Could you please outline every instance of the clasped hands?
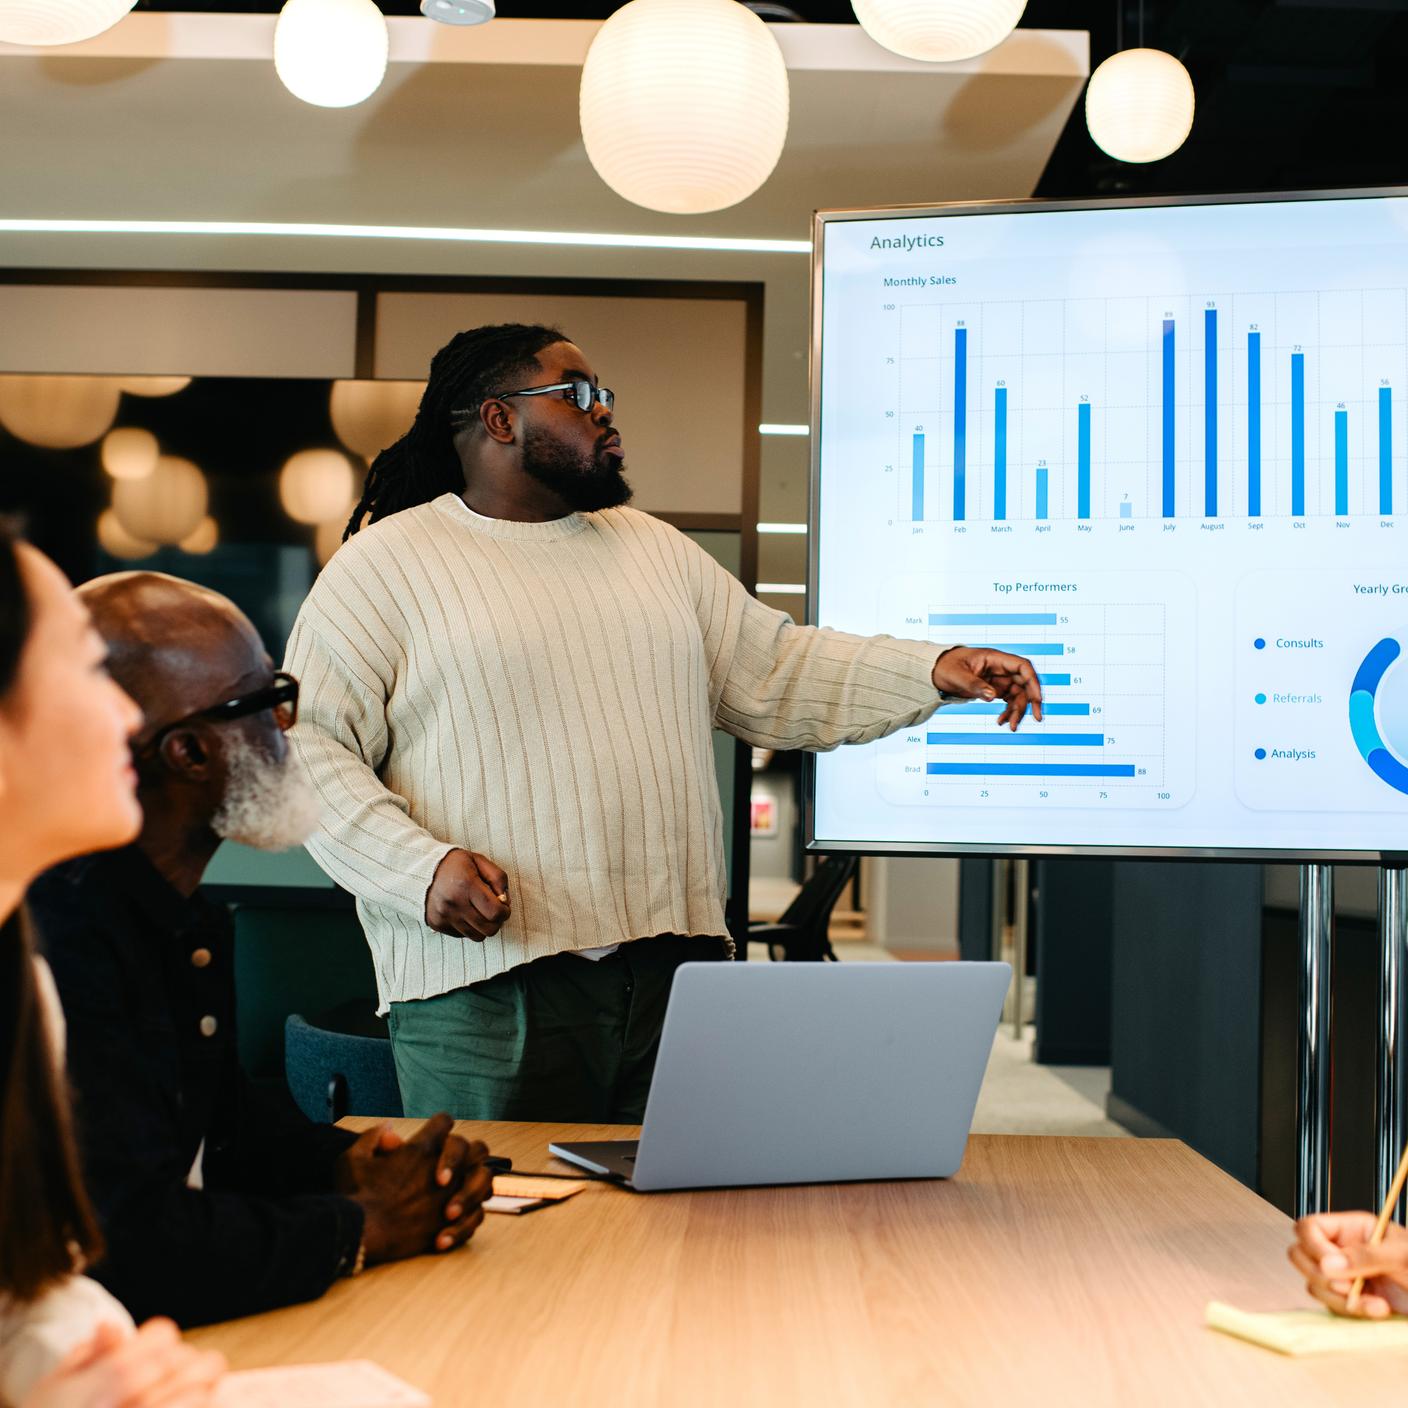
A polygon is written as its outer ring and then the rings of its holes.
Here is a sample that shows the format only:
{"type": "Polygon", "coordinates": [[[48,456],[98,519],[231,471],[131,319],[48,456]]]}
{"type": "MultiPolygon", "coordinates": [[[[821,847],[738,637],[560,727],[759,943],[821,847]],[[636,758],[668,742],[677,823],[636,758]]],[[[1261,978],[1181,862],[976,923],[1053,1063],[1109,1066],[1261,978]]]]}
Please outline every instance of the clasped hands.
{"type": "Polygon", "coordinates": [[[364,1132],[337,1161],[335,1189],[361,1206],[364,1213],[364,1246],[367,1265],[413,1256],[432,1250],[446,1253],[469,1239],[484,1219],[483,1203],[492,1193],[492,1176],[484,1161],[489,1151],[481,1141],[467,1141],[452,1133],[453,1120],[443,1112],[426,1121],[409,1139],[403,1139],[386,1123],[364,1132]]]}

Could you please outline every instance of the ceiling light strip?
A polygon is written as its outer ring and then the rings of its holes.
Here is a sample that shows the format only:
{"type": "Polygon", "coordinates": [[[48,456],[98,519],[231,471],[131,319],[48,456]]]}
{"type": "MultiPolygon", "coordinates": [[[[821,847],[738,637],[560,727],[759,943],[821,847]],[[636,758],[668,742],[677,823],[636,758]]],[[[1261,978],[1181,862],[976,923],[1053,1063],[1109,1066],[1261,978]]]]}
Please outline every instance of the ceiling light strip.
{"type": "Polygon", "coordinates": [[[759,427],[759,433],[763,435],[788,436],[807,436],[810,432],[807,424],[770,423],[761,423],[759,427]]]}
{"type": "Polygon", "coordinates": [[[799,583],[781,583],[759,582],[756,587],[756,594],[761,595],[805,595],[806,589],[805,584],[799,583]]]}
{"type": "Polygon", "coordinates": [[[671,250],[732,253],[810,254],[810,241],[618,233],[297,222],[171,220],[121,220],[0,218],[0,234],[127,234],[209,236],[252,236],[429,241],[435,242],[671,250]]]}
{"type": "Polygon", "coordinates": [[[807,524],[798,522],[758,522],[757,527],[757,533],[775,535],[804,535],[808,532],[807,524]]]}

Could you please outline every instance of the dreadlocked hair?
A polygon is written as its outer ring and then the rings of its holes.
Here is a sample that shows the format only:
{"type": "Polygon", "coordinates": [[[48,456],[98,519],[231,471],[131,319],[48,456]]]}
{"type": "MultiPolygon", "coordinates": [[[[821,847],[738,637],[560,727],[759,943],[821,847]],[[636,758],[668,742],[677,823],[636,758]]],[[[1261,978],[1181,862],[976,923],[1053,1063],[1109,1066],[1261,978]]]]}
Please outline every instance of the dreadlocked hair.
{"type": "Polygon", "coordinates": [[[503,324],[483,326],[459,333],[435,354],[414,422],[407,434],[377,455],[370,465],[361,497],[343,533],[344,542],[366,521],[373,522],[464,487],[463,469],[452,440],[488,397],[509,388],[505,383],[534,369],[537,353],[568,338],[559,328],[541,325],[503,324]]]}

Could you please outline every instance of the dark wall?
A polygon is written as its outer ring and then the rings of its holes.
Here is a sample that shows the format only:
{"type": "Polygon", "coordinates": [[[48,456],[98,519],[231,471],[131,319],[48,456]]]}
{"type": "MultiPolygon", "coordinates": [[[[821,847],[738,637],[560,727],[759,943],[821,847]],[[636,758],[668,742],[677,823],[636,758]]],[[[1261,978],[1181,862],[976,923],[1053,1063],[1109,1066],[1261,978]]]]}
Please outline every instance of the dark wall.
{"type": "Polygon", "coordinates": [[[1258,1185],[1261,1106],[1262,874],[1259,866],[1138,862],[1121,862],[1112,866],[1112,919],[1113,935],[1110,1115],[1140,1133],[1176,1135],[1247,1186],[1258,1185]]]}
{"type": "Polygon", "coordinates": [[[1111,985],[1114,916],[1114,876],[1120,862],[1100,860],[1041,861],[1034,866],[1037,895],[1034,936],[1037,974],[1035,1060],[1043,1064],[1104,1065],[1110,1061],[1111,985]]]}

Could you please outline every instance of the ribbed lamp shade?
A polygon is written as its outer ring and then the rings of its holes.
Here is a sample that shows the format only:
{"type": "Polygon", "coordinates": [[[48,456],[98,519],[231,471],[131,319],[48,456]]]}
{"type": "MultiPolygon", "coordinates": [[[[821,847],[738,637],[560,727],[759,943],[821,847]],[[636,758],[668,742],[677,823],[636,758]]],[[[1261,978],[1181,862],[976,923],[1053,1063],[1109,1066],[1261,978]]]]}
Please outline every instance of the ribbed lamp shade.
{"type": "Polygon", "coordinates": [[[74,43],[94,37],[112,27],[133,8],[136,0],[0,0],[0,42],[30,46],[50,46],[74,43]]]}
{"type": "Polygon", "coordinates": [[[632,0],[607,18],[592,44],[583,67],[580,95],[581,130],[589,160],[607,185],[626,199],[645,208],[675,214],[701,213],[730,207],[757,191],[773,172],[786,140],[789,110],[788,79],[782,54],[764,22],[736,0],[632,0]]]}
{"type": "Polygon", "coordinates": [[[1025,10],[1026,0],[852,0],[852,8],[862,28],[880,45],[904,57],[931,62],[954,62],[980,55],[1003,41],[1014,29],[1025,10]]]}
{"type": "Polygon", "coordinates": [[[1147,163],[1167,157],[1182,145],[1191,130],[1196,105],[1193,83],[1187,69],[1174,56],[1154,49],[1138,48],[1118,52],[1099,65],[1089,80],[1085,107],[1088,130],[1096,145],[1115,159],[1132,163],[1147,163]]]}
{"type": "Polygon", "coordinates": [[[275,69],[285,86],[300,99],[313,105],[332,108],[350,107],[367,99],[381,84],[387,67],[389,40],[385,18],[374,0],[286,0],[275,27],[274,46],[275,69]]]}

